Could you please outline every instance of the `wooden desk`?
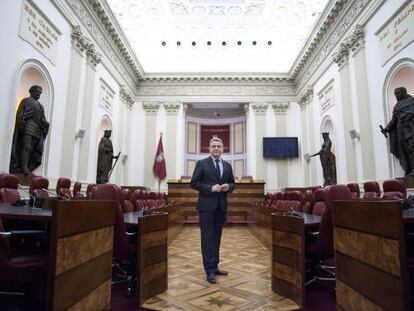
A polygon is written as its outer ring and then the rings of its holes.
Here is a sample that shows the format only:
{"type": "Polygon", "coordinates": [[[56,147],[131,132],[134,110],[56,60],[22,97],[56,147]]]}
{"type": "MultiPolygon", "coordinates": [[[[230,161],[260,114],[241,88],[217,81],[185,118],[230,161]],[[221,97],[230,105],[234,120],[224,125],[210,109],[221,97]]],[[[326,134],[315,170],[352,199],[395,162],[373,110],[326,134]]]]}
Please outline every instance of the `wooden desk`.
{"type": "MultiPolygon", "coordinates": [[[[228,203],[227,222],[240,223],[247,223],[247,212],[250,208],[250,203],[262,203],[264,200],[264,187],[265,183],[262,181],[253,181],[247,180],[245,181],[236,181],[236,187],[234,191],[228,195],[228,203]]],[[[196,210],[196,206],[198,198],[198,192],[191,188],[189,179],[182,181],[168,181],[168,200],[179,203],[184,217],[188,222],[198,222],[198,213],[196,210]]]]}
{"type": "Polygon", "coordinates": [[[36,208],[25,206],[15,206],[11,204],[7,203],[0,203],[0,218],[15,219],[25,220],[42,221],[52,221],[52,209],[44,209],[36,208]]]}

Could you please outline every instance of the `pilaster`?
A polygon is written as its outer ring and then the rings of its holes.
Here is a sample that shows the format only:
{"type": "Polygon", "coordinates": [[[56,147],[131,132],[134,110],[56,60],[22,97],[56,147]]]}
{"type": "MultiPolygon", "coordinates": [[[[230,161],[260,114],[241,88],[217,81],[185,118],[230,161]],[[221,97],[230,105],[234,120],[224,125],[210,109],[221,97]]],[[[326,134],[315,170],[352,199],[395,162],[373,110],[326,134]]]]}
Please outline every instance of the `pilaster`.
{"type": "Polygon", "coordinates": [[[177,135],[180,129],[180,125],[181,117],[179,120],[178,116],[180,108],[182,105],[180,102],[174,101],[172,102],[164,102],[163,105],[165,109],[166,113],[166,133],[163,135],[164,139],[164,149],[166,161],[167,178],[172,179],[176,179],[180,177],[177,173],[177,150],[183,150],[179,148],[184,148],[184,146],[179,146],[179,135],[177,135]]]}
{"type": "Polygon", "coordinates": [[[254,129],[255,136],[254,140],[253,145],[247,145],[249,146],[253,146],[256,156],[255,166],[256,168],[256,179],[261,179],[266,180],[266,164],[263,157],[263,137],[265,136],[266,128],[266,113],[269,106],[268,102],[252,102],[251,106],[253,113],[254,123],[255,131],[254,129]]]}
{"type": "Polygon", "coordinates": [[[145,112],[146,116],[145,129],[145,147],[141,150],[145,150],[145,157],[144,164],[145,162],[144,171],[144,180],[145,186],[152,188],[155,183],[155,178],[152,170],[158,141],[157,140],[158,134],[156,130],[157,128],[157,116],[160,106],[160,102],[156,101],[149,101],[143,103],[143,108],[145,112]]]}

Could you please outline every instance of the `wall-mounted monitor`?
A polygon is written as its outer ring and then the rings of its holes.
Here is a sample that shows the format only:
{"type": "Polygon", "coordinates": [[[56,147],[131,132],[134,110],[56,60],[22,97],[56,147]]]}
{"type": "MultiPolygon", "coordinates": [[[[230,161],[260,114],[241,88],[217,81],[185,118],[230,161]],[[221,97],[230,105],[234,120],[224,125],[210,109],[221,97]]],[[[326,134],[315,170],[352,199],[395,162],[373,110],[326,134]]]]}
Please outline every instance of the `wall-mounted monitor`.
{"type": "Polygon", "coordinates": [[[263,137],[263,158],[296,158],[299,156],[298,147],[298,137],[263,137]]]}

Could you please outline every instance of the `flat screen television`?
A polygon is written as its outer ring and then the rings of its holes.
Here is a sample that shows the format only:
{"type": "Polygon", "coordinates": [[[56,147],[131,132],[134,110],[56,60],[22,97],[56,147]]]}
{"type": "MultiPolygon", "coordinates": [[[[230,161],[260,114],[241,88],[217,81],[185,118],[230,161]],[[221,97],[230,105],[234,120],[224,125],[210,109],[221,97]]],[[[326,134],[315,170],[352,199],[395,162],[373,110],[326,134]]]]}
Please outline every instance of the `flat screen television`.
{"type": "Polygon", "coordinates": [[[263,137],[263,158],[298,158],[298,137],[263,137]]]}

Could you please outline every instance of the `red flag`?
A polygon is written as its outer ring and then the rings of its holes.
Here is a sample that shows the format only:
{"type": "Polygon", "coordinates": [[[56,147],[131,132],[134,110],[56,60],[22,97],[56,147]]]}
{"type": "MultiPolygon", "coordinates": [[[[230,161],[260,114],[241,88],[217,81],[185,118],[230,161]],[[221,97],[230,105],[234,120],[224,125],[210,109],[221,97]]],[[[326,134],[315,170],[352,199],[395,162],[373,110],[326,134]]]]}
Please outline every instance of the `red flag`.
{"type": "Polygon", "coordinates": [[[166,172],[166,168],[164,155],[162,139],[161,135],[158,144],[158,146],[154,162],[153,168],[153,172],[156,177],[160,180],[161,180],[165,179],[167,175],[166,172]]]}

